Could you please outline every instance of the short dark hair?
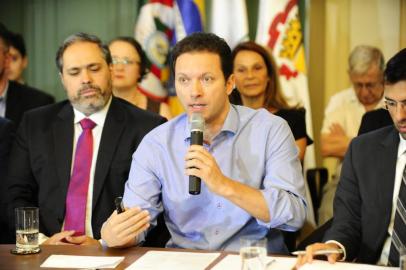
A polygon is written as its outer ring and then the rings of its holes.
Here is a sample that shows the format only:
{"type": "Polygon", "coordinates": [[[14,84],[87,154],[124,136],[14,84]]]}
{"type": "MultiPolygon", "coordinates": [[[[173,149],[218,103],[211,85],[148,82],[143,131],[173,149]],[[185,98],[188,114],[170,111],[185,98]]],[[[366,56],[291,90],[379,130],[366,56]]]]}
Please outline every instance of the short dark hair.
{"type": "Polygon", "coordinates": [[[5,49],[8,50],[10,41],[10,32],[0,21],[0,40],[2,40],[5,46],[5,49]]]}
{"type": "Polygon", "coordinates": [[[386,68],[384,72],[385,84],[395,84],[400,81],[406,81],[406,48],[404,48],[393,56],[387,63],[386,68]]]}
{"type": "Polygon", "coordinates": [[[140,67],[140,77],[138,81],[139,83],[144,78],[148,71],[148,65],[149,63],[145,53],[142,48],[140,44],[133,37],[123,36],[122,37],[118,37],[114,39],[109,42],[109,47],[113,42],[117,41],[121,41],[126,42],[134,47],[140,57],[140,62],[141,60],[140,67]]]}
{"type": "Polygon", "coordinates": [[[65,38],[65,40],[59,48],[56,55],[56,64],[58,69],[60,73],[62,73],[63,67],[63,54],[68,47],[75,43],[80,42],[88,42],[96,44],[100,49],[103,55],[103,56],[109,66],[112,62],[112,60],[110,52],[107,46],[108,45],[103,44],[99,38],[97,36],[81,32],[69,36],[66,40],[65,38]]]}
{"type": "Polygon", "coordinates": [[[9,39],[9,44],[10,46],[15,48],[21,55],[23,57],[27,56],[26,55],[26,49],[24,39],[22,35],[18,33],[14,33],[10,32],[9,39]]]}
{"type": "Polygon", "coordinates": [[[208,33],[196,32],[186,37],[177,43],[174,47],[171,53],[171,58],[170,56],[172,74],[174,75],[175,71],[175,67],[177,58],[181,55],[185,53],[194,52],[201,52],[205,51],[216,54],[220,57],[222,71],[225,79],[227,80],[232,73],[232,63],[231,50],[225,40],[212,33],[208,33]]]}

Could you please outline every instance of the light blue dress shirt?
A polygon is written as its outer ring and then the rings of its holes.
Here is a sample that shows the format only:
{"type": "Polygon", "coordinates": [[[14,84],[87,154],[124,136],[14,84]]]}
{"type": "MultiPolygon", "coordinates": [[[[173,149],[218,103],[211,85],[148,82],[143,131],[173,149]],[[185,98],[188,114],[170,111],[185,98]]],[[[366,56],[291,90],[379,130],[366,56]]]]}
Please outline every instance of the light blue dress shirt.
{"type": "Polygon", "coordinates": [[[260,190],[268,205],[271,221],[267,224],[253,217],[247,212],[230,201],[209,191],[202,180],[201,195],[189,195],[188,190],[189,177],[184,173],[185,167],[184,157],[190,145],[190,130],[187,115],[182,115],[156,128],[146,135],[134,154],[128,181],[126,183],[123,203],[128,207],[140,206],[150,212],[152,225],[156,224],[156,216],[165,209],[164,216],[171,237],[166,247],[189,248],[193,249],[238,251],[240,236],[251,236],[257,238],[268,237],[268,252],[286,252],[280,231],[272,228],[291,231],[301,228],[305,218],[305,210],[304,182],[297,150],[293,136],[287,124],[282,118],[273,115],[264,109],[254,110],[245,107],[232,105],[220,133],[212,141],[211,145],[203,145],[214,156],[223,174],[230,178],[260,190]]]}

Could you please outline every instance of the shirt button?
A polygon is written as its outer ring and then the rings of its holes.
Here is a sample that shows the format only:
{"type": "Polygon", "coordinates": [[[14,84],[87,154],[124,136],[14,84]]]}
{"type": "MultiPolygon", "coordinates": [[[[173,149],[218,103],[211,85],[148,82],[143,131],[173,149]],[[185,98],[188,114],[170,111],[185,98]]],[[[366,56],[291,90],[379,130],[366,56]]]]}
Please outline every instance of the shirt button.
{"type": "Polygon", "coordinates": [[[218,203],[217,206],[218,209],[221,209],[222,207],[221,203],[218,203]]]}
{"type": "Polygon", "coordinates": [[[216,228],[215,233],[216,236],[217,234],[218,236],[219,232],[216,228]]]}

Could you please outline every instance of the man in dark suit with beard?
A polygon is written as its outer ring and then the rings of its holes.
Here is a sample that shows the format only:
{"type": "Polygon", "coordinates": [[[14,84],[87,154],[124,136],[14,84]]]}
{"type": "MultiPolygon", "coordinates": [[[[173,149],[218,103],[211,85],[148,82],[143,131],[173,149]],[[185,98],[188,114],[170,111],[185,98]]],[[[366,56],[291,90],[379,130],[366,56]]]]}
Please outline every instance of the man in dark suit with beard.
{"type": "Polygon", "coordinates": [[[8,181],[11,208],[22,206],[39,206],[41,239],[44,235],[45,244],[99,244],[101,226],[115,208],[114,203],[115,197],[122,196],[130,167],[131,156],[145,134],[166,120],[162,117],[140,109],[125,101],[112,96],[111,71],[111,56],[107,47],[96,37],[88,34],[78,33],[67,38],[58,50],[56,60],[62,83],[70,100],[32,110],[23,117],[10,158],[10,167],[8,181]]]}

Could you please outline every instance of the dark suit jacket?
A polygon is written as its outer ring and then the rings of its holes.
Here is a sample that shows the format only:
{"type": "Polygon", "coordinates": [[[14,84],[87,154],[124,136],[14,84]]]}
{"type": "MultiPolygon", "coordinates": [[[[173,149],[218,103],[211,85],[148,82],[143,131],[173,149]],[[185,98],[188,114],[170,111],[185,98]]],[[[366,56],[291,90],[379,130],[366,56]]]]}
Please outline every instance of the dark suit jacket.
{"type": "MultiPolygon", "coordinates": [[[[9,193],[12,207],[25,206],[38,206],[40,214],[40,232],[49,236],[61,231],[65,213],[65,202],[70,179],[74,130],[73,123],[74,115],[73,110],[69,102],[66,101],[32,110],[23,117],[10,157],[9,184],[9,193]]],[[[128,177],[132,155],[146,133],[166,120],[156,114],[140,109],[121,99],[113,98],[104,125],[96,164],[93,191],[92,225],[94,238],[99,239],[101,227],[114,210],[114,198],[123,195],[124,185],[128,177]]]]}
{"type": "Polygon", "coordinates": [[[4,186],[5,182],[6,172],[8,161],[9,153],[13,137],[13,125],[11,121],[2,117],[0,117],[0,176],[1,188],[4,186]]]}
{"type": "Polygon", "coordinates": [[[7,92],[6,106],[5,117],[13,121],[16,127],[18,127],[24,113],[25,112],[34,108],[54,103],[55,101],[53,97],[45,93],[34,88],[23,85],[13,81],[9,81],[9,84],[7,92]]]}
{"type": "Polygon", "coordinates": [[[12,122],[4,118],[0,117],[0,213],[2,213],[0,216],[0,232],[0,243],[8,243],[10,240],[6,233],[3,233],[7,231],[8,224],[8,220],[7,215],[4,214],[8,212],[7,211],[5,198],[6,196],[6,180],[7,168],[9,156],[11,145],[14,135],[13,131],[14,129],[12,122]]]}
{"type": "Polygon", "coordinates": [[[370,111],[365,113],[362,118],[361,123],[359,130],[358,135],[374,130],[390,125],[393,125],[393,122],[389,113],[386,109],[381,108],[376,110],[370,111]]]}
{"type": "Polygon", "coordinates": [[[391,212],[399,139],[399,133],[392,125],[359,136],[353,139],[345,155],[340,179],[335,196],[334,205],[334,218],[332,226],[323,240],[337,240],[345,246],[347,254],[347,260],[356,260],[363,263],[375,264],[379,259],[387,233],[391,212]]]}

